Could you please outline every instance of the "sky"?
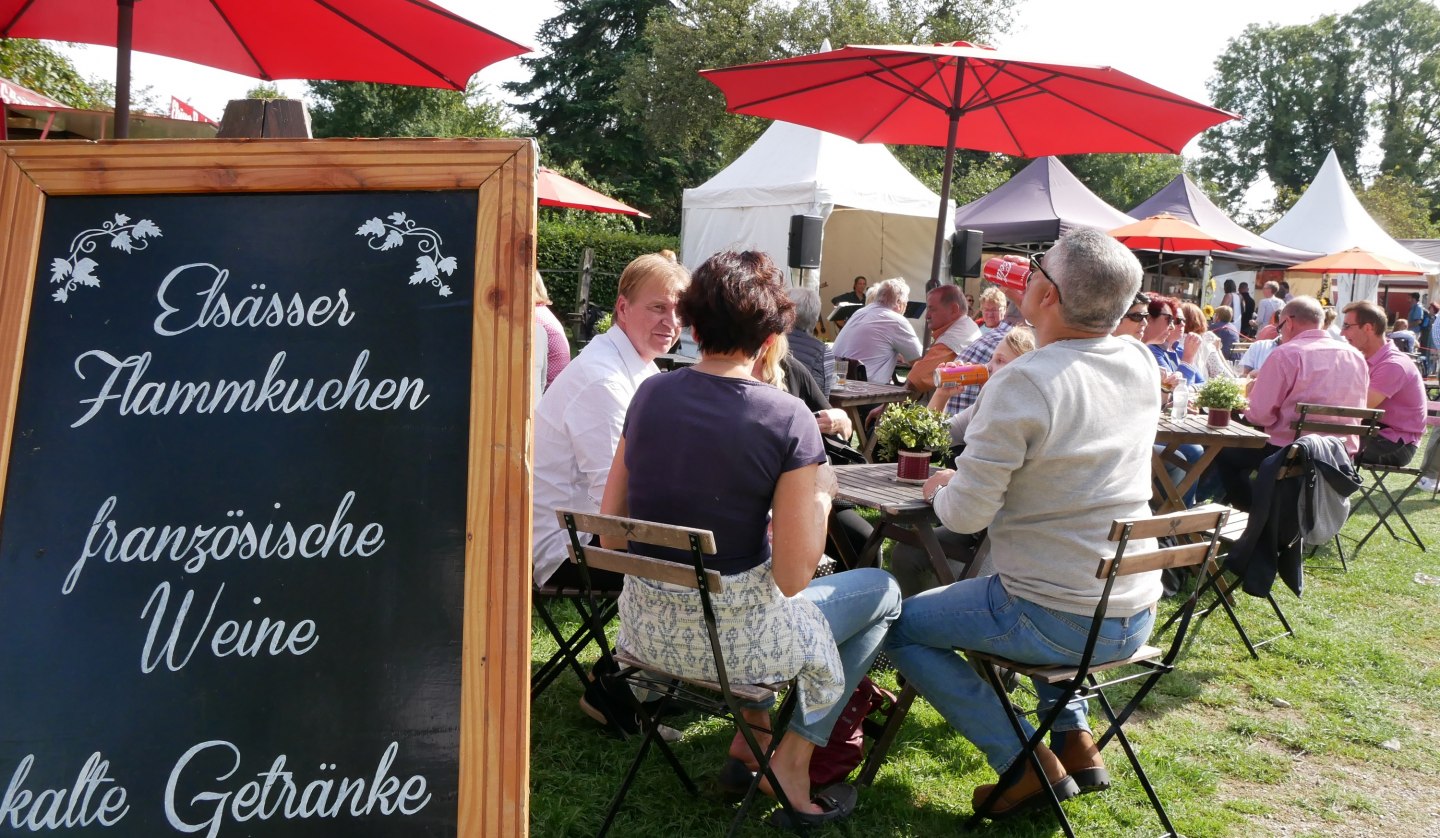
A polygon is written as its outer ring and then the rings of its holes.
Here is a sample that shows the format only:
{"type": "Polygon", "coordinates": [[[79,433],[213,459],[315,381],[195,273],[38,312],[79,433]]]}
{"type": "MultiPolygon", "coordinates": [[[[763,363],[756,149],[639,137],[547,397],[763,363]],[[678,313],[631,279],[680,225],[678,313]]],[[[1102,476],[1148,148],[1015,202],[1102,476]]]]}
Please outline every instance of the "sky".
{"type": "MultiPolygon", "coordinates": [[[[1150,0],[1018,0],[1011,30],[992,45],[1063,62],[1112,66],[1171,91],[1208,103],[1206,83],[1213,73],[1213,64],[1228,42],[1251,23],[1285,25],[1309,22],[1326,13],[1343,14],[1360,5],[1362,0],[1214,0],[1194,6],[1165,7],[1150,0]]],[[[162,101],[173,95],[218,121],[228,100],[241,97],[258,82],[247,77],[170,59],[136,53],[132,70],[137,90],[149,84],[162,101]]],[[[557,12],[556,0],[436,0],[440,4],[510,39],[533,46],[540,23],[557,12]]],[[[66,50],[85,76],[114,79],[114,49],[82,45],[66,50]]],[[[524,78],[525,70],[516,58],[482,69],[479,79],[497,89],[501,82],[524,78]]],[[[304,91],[303,82],[280,82],[281,91],[299,97],[304,91]]]]}

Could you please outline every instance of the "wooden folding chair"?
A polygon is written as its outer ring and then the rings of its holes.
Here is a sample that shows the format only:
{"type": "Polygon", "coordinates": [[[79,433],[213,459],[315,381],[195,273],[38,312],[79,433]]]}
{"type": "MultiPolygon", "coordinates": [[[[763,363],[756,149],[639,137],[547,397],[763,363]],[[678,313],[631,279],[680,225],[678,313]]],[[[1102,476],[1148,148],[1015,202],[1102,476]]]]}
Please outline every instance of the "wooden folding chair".
{"type": "MultiPolygon", "coordinates": [[[[1192,621],[1198,599],[1210,583],[1200,585],[1179,605],[1176,629],[1166,650],[1146,644],[1122,661],[1095,662],[1095,649],[1116,578],[1170,568],[1197,567],[1216,560],[1220,532],[1232,510],[1215,504],[1196,508],[1152,517],[1114,520],[1108,538],[1118,544],[1113,558],[1101,559],[1095,576],[1105,582],[1079,663],[1059,665],[1011,660],[987,653],[966,651],[967,658],[980,665],[1010,721],[1023,749],[1016,759],[1028,762],[1041,778],[1046,776],[1036,752],[1067,704],[1075,698],[1097,698],[1110,726],[1094,740],[1101,751],[1113,740],[1119,741],[1168,836],[1179,836],[1122,727],[1163,675],[1173,671],[1192,621]],[[1008,670],[1060,688],[1062,695],[1048,711],[1030,710],[1039,722],[1032,735],[1026,734],[1000,669],[1008,670]],[[1166,536],[1181,540],[1194,535],[1201,540],[1126,555],[1131,540],[1166,536]],[[1132,681],[1140,682],[1118,714],[1105,695],[1105,691],[1132,681]],[[1130,671],[1099,680],[1096,673],[1112,672],[1129,667],[1130,671]]],[[[968,828],[977,827],[1004,791],[999,783],[973,814],[968,828]]],[[[1074,832],[1059,800],[1048,783],[1042,783],[1065,834],[1073,838],[1074,832]]]]}
{"type": "MultiPolygon", "coordinates": [[[[723,579],[717,571],[705,569],[704,557],[716,553],[715,539],[709,531],[562,509],[556,515],[570,534],[570,556],[580,567],[587,589],[591,569],[602,569],[688,588],[697,591],[704,617],[716,674],[714,682],[667,671],[616,649],[613,655],[619,670],[597,675],[621,688],[611,691],[630,696],[644,732],[640,747],[610,805],[596,838],[606,835],[652,745],[657,746],[688,793],[698,795],[698,788],[659,732],[661,718],[674,704],[735,723],[759,767],[745,794],[726,835],[734,835],[755,799],[761,776],[767,779],[793,824],[800,820],[770,767],[770,754],[781,738],[797,703],[793,680],[780,684],[749,684],[730,681],[710,597],[723,591],[723,579]],[[627,540],[632,543],[689,551],[691,561],[683,564],[587,545],[581,533],[627,540]],[[783,691],[786,695],[778,711],[769,748],[761,747],[754,731],[742,715],[742,702],[756,703],[774,698],[783,691]],[[659,696],[659,700],[642,703],[632,698],[634,689],[659,696]]],[[[590,601],[592,620],[599,611],[599,594],[590,601]]],[[[603,648],[603,627],[597,623],[596,633],[603,648]]]]}
{"type": "MultiPolygon", "coordinates": [[[[1292,426],[1296,433],[1296,438],[1306,434],[1318,434],[1342,437],[1353,436],[1358,439],[1358,450],[1362,450],[1378,433],[1380,419],[1385,411],[1379,409],[1301,403],[1296,406],[1298,417],[1292,426]]],[[[1340,569],[1348,572],[1348,563],[1341,533],[1337,533],[1333,539],[1340,562],[1340,569]]],[[[1354,557],[1364,540],[1359,540],[1350,557],[1354,557]]],[[[1359,504],[1355,503],[1351,508],[1352,515],[1359,504]]]]}
{"type": "Polygon", "coordinates": [[[596,600],[601,610],[593,619],[589,611],[589,597],[586,591],[577,587],[563,587],[547,583],[532,587],[532,611],[540,620],[557,645],[557,650],[531,675],[531,698],[532,704],[568,666],[575,674],[583,687],[588,683],[589,674],[579,657],[587,647],[596,642],[595,625],[599,625],[602,631],[616,615],[616,600],[620,590],[606,590],[597,592],[596,600]],[[566,604],[570,605],[579,619],[579,627],[567,634],[560,623],[556,609],[566,604]]]}
{"type": "MultiPolygon", "coordinates": [[[[1357,469],[1368,478],[1366,484],[1361,490],[1359,499],[1352,506],[1352,512],[1362,504],[1368,505],[1376,514],[1377,520],[1357,542],[1351,555],[1357,554],[1364,545],[1382,526],[1393,539],[1418,547],[1422,552],[1426,549],[1423,541],[1407,517],[1402,505],[1411,492],[1415,489],[1424,473],[1424,463],[1423,458],[1420,466],[1386,466],[1360,462],[1357,458],[1357,469]],[[1389,523],[1390,516],[1398,516],[1410,538],[1403,537],[1389,523]],[[1399,475],[1402,479],[1398,492],[1392,492],[1385,479],[1399,475]]],[[[1426,425],[1431,427],[1440,426],[1440,402],[1428,401],[1426,425]]]]}

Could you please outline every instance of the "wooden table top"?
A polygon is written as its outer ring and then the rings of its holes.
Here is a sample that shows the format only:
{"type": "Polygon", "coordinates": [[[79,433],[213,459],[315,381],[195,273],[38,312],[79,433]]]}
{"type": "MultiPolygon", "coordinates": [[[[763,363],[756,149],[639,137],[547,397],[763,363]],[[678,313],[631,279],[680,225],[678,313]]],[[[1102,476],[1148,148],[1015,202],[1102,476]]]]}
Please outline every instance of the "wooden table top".
{"type": "Polygon", "coordinates": [[[1167,414],[1162,414],[1158,424],[1156,442],[1162,444],[1180,444],[1217,445],[1247,448],[1262,448],[1270,439],[1267,433],[1232,418],[1231,424],[1222,428],[1208,427],[1206,416],[1202,414],[1189,414],[1182,420],[1172,420],[1167,414]]]}
{"type": "MultiPolygon", "coordinates": [[[[895,514],[930,510],[930,504],[924,501],[922,493],[923,484],[902,482],[897,479],[897,467],[895,463],[879,463],[860,465],[843,465],[835,467],[839,487],[838,498],[858,505],[877,509],[886,514],[895,514]]],[[[937,469],[932,465],[931,474],[937,469]]]]}
{"type": "Polygon", "coordinates": [[[906,398],[909,392],[905,386],[871,382],[847,380],[845,384],[838,384],[829,392],[829,400],[834,407],[841,408],[856,404],[867,404],[897,402],[906,398]]]}

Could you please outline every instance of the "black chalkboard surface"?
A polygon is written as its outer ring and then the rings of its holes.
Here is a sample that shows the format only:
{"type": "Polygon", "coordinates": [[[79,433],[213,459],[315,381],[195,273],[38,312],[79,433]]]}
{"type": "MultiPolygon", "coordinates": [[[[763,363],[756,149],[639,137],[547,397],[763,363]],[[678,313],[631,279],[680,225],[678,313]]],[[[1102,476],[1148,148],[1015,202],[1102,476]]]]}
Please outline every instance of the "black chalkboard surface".
{"type": "Polygon", "coordinates": [[[0,831],[100,832],[110,836],[456,834],[471,344],[477,203],[474,191],[52,196],[44,209],[0,533],[0,831]]]}

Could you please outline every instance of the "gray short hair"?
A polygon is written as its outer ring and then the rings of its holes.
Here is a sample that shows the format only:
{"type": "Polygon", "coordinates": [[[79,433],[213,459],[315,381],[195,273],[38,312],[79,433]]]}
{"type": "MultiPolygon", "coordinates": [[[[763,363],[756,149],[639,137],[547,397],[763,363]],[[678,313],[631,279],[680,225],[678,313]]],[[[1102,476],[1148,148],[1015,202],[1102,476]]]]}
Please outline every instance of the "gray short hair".
{"type": "Polygon", "coordinates": [[[1294,298],[1283,307],[1281,317],[1312,325],[1310,326],[1318,328],[1323,320],[1324,315],[1323,310],[1316,298],[1306,295],[1301,295],[1294,298]]]}
{"type": "Polygon", "coordinates": [[[811,330],[818,321],[821,303],[818,293],[813,288],[793,286],[787,290],[788,296],[795,306],[795,318],[792,327],[792,331],[807,332],[811,330]]]}
{"type": "Polygon", "coordinates": [[[1096,229],[1078,228],[1061,237],[1044,256],[1043,269],[1060,290],[1062,299],[1061,310],[1064,321],[1070,327],[1090,332],[1109,334],[1132,304],[1141,284],[1143,271],[1135,255],[1115,238],[1096,229]]]}
{"type": "Polygon", "coordinates": [[[940,304],[958,306],[962,315],[968,313],[968,302],[958,286],[951,284],[943,284],[927,292],[927,297],[931,294],[938,294],[940,304]]]}
{"type": "Polygon", "coordinates": [[[909,294],[909,286],[903,278],[889,278],[876,285],[874,303],[892,309],[897,308],[902,309],[907,305],[909,294]]]}

